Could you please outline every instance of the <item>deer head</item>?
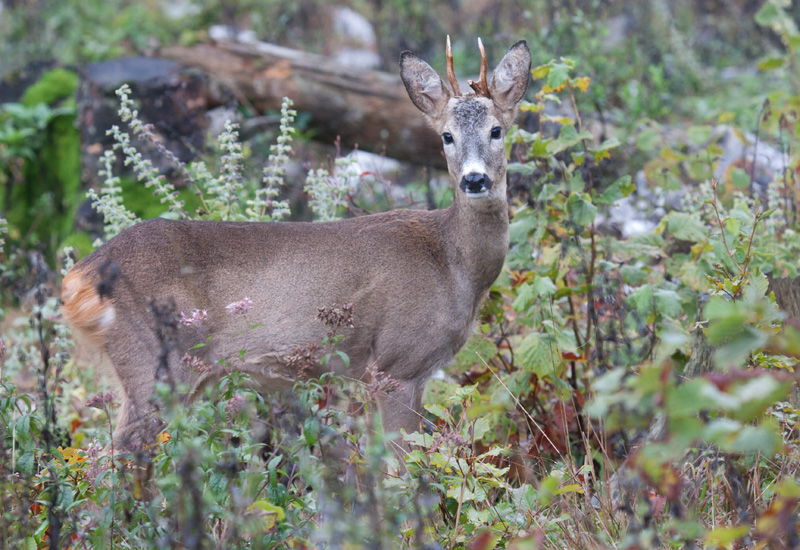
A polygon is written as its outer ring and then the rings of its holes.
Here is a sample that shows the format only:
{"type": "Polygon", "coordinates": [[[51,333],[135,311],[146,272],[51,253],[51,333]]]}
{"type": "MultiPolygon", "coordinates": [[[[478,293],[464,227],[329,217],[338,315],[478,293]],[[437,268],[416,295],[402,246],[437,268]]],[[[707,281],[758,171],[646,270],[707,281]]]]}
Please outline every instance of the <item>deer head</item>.
{"type": "Polygon", "coordinates": [[[478,40],[482,61],[479,82],[469,81],[472,91],[462,93],[454,73],[449,36],[447,42],[447,71],[452,90],[448,89],[444,82],[431,66],[411,52],[403,52],[400,62],[402,79],[412,101],[425,116],[435,131],[441,135],[449,171],[461,191],[456,193],[456,201],[493,199],[505,201],[506,160],[504,138],[516,115],[518,106],[527,88],[531,62],[530,50],[524,40],[512,46],[495,69],[490,84],[487,84],[487,61],[482,41],[478,40]]]}

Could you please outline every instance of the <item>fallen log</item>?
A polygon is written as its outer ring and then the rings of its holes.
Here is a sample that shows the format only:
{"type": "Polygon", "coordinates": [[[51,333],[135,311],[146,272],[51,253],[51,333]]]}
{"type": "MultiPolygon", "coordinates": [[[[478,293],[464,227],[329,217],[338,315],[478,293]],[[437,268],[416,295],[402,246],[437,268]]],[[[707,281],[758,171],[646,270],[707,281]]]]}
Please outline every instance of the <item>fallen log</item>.
{"type": "Polygon", "coordinates": [[[388,156],[425,166],[444,167],[441,140],[429,128],[409,99],[399,75],[370,70],[355,70],[338,64],[323,56],[266,43],[216,42],[184,47],[180,46],[161,48],[160,57],[176,61],[185,66],[197,68],[208,75],[211,100],[226,104],[231,91],[241,100],[249,102],[260,112],[280,109],[282,97],[291,97],[297,110],[310,114],[315,139],[332,144],[340,135],[343,145],[351,148],[356,144],[362,149],[377,153],[385,151],[388,156]]]}

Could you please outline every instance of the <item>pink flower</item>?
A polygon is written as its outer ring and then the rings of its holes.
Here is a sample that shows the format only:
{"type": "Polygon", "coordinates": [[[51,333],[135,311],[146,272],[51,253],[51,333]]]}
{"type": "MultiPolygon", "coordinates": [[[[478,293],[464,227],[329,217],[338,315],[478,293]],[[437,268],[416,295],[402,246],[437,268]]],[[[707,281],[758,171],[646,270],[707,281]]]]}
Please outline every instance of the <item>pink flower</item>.
{"type": "Polygon", "coordinates": [[[184,325],[190,327],[198,327],[202,325],[205,321],[207,317],[207,310],[202,310],[194,309],[190,317],[185,316],[185,314],[181,311],[181,317],[180,322],[184,325]]]}
{"type": "Polygon", "coordinates": [[[116,400],[117,394],[113,390],[108,392],[100,393],[92,397],[87,401],[86,406],[103,410],[106,410],[110,407],[116,406],[116,400]]]}
{"type": "Polygon", "coordinates": [[[181,362],[188,365],[192,368],[198,372],[203,373],[211,372],[212,368],[210,365],[200,358],[187,353],[181,358],[181,362]]]}
{"type": "Polygon", "coordinates": [[[242,301],[236,302],[230,304],[226,306],[230,314],[234,315],[237,314],[244,314],[251,310],[253,306],[253,302],[246,296],[242,301]]]}
{"type": "Polygon", "coordinates": [[[232,419],[234,417],[243,409],[245,403],[245,399],[241,394],[236,394],[229,400],[225,407],[226,414],[232,419]]]}

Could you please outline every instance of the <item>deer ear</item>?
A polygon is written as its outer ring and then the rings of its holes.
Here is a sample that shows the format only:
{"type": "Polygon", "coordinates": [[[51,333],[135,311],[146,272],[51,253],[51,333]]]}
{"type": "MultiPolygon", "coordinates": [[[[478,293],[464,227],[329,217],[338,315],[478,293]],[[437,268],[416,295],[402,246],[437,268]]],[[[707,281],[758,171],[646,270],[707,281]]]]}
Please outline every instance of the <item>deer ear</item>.
{"type": "Polygon", "coordinates": [[[452,95],[436,71],[424,61],[411,52],[407,51],[401,55],[400,63],[401,69],[401,77],[411,100],[418,109],[428,116],[435,119],[440,115],[452,95]]]}
{"type": "Polygon", "coordinates": [[[512,115],[516,113],[515,109],[527,90],[531,66],[531,55],[526,41],[522,40],[513,45],[505,55],[493,72],[490,88],[491,97],[498,107],[512,115]]]}

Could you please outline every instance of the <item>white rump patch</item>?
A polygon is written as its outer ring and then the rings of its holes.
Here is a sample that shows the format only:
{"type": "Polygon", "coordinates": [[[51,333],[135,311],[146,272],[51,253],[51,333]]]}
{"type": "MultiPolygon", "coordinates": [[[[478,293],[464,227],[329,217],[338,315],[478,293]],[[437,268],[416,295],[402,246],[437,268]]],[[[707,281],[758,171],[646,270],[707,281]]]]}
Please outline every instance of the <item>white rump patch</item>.
{"type": "Polygon", "coordinates": [[[100,326],[105,328],[111,325],[115,319],[115,311],[112,305],[109,304],[103,312],[99,321],[100,326]]]}

